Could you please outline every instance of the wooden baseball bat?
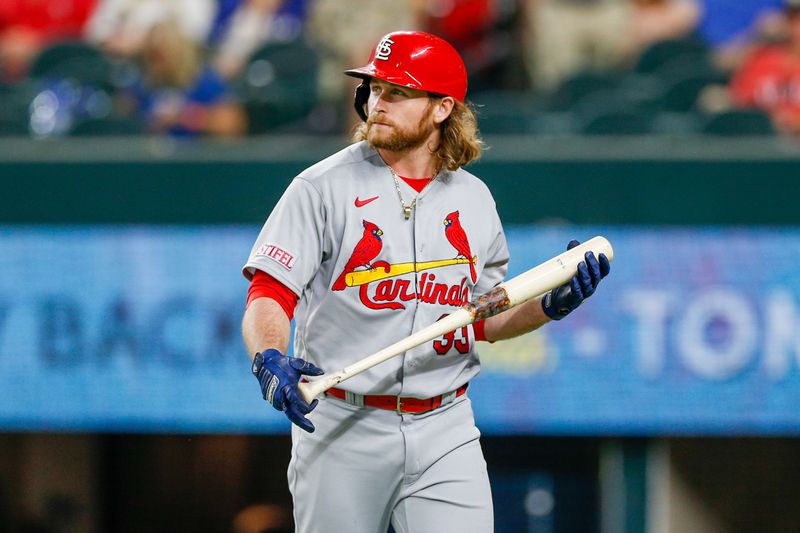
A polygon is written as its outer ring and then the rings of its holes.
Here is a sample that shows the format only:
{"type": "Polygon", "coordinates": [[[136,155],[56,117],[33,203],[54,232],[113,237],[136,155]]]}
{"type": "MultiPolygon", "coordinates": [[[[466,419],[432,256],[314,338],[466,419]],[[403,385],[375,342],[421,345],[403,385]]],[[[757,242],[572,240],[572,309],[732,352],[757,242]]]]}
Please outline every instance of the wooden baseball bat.
{"type": "Polygon", "coordinates": [[[503,283],[442,319],[405,338],[334,373],[323,375],[298,385],[301,395],[308,402],[332,387],[372,367],[415,347],[440,337],[446,333],[512,308],[568,282],[576,273],[578,264],[584,260],[584,254],[590,250],[597,256],[602,253],[612,262],[614,249],[606,238],[597,236],[503,283]]]}

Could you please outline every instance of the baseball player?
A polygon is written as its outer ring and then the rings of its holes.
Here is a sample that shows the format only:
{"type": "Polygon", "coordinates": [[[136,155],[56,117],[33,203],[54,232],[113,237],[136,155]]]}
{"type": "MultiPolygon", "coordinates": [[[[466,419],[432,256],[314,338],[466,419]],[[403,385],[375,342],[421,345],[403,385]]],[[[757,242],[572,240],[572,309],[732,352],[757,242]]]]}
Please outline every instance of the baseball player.
{"type": "Polygon", "coordinates": [[[391,524],[397,532],[484,532],[493,530],[492,498],[467,387],[480,368],[475,341],[495,341],[526,333],[553,319],[561,319],[592,294],[610,268],[607,258],[587,253],[571,282],[535,300],[422,345],[353,377],[308,405],[299,395],[296,384],[305,377],[338,370],[427,326],[502,282],[507,271],[508,248],[489,188],[462,167],[481,155],[475,117],[465,103],[467,77],[464,63],[454,48],[438,37],[420,32],[393,32],[380,39],[366,66],[345,72],[362,80],[355,93],[355,109],[363,120],[354,144],[302,172],[292,181],[264,225],[243,271],[251,283],[242,331],[264,398],[292,421],[292,454],[288,474],[298,532],[384,533],[391,524]],[[295,321],[294,357],[286,357],[292,317],[295,321]]]}

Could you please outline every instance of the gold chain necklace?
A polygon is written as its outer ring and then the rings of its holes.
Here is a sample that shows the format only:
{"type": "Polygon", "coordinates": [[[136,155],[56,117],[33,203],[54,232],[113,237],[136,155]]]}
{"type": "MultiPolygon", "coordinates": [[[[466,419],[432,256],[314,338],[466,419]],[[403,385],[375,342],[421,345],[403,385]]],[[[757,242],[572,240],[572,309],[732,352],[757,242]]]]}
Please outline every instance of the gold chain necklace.
{"type": "MultiPolygon", "coordinates": [[[[406,204],[404,200],[400,189],[399,180],[397,174],[391,166],[387,164],[388,167],[392,175],[395,185],[398,197],[404,214],[405,220],[409,220],[411,216],[412,212],[416,205],[417,197],[414,198],[410,204],[406,204]]],[[[437,178],[441,167],[439,167],[434,174],[429,183],[437,178]]]]}

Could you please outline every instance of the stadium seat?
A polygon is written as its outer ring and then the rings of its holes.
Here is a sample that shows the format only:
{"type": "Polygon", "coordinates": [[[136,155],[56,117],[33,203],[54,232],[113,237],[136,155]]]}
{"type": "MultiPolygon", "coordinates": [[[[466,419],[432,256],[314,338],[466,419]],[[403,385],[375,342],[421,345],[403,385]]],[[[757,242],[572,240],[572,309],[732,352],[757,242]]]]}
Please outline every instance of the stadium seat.
{"type": "Polygon", "coordinates": [[[41,51],[34,60],[29,71],[29,77],[36,79],[51,78],[72,80],[82,85],[106,86],[110,84],[111,70],[111,64],[101,51],[91,45],[81,42],[66,41],[53,44],[41,51]]]}
{"type": "Polygon", "coordinates": [[[696,37],[690,37],[681,39],[670,39],[656,42],[642,52],[634,68],[634,71],[641,74],[649,74],[657,72],[667,63],[679,57],[691,60],[705,60],[709,55],[709,51],[707,45],[700,39],[696,37]]]}
{"type": "Polygon", "coordinates": [[[598,91],[607,91],[616,88],[619,82],[619,77],[613,74],[600,73],[588,71],[579,73],[563,82],[552,92],[548,98],[547,109],[551,111],[568,111],[578,102],[583,99],[588,95],[598,91]]]}
{"type": "Polygon", "coordinates": [[[654,118],[651,133],[655,135],[670,135],[674,136],[689,135],[694,135],[700,132],[702,124],[698,113],[685,113],[659,112],[654,118]]]}
{"type": "Polygon", "coordinates": [[[524,134],[527,132],[530,119],[528,115],[522,112],[511,109],[503,109],[503,110],[486,113],[481,113],[479,117],[479,123],[480,131],[485,134],[524,134]]]}
{"type": "Polygon", "coordinates": [[[580,121],[584,122],[601,114],[607,114],[612,112],[630,110],[640,110],[637,106],[627,98],[627,94],[616,88],[612,89],[599,90],[586,95],[578,101],[572,106],[571,111],[580,121]]]}
{"type": "Polygon", "coordinates": [[[600,114],[585,123],[582,129],[582,133],[586,135],[646,135],[652,133],[653,125],[653,116],[648,113],[635,110],[621,110],[600,114]]]}
{"type": "Polygon", "coordinates": [[[769,117],[762,111],[755,109],[737,109],[715,114],[710,116],[702,128],[702,133],[709,135],[724,136],[728,137],[737,136],[763,136],[774,135],[776,132],[769,117]]]}
{"type": "Polygon", "coordinates": [[[493,134],[524,134],[528,132],[529,125],[537,107],[537,102],[531,93],[524,91],[501,91],[486,91],[480,92],[471,97],[471,101],[476,105],[480,130],[484,133],[493,134]]]}
{"type": "Polygon", "coordinates": [[[538,112],[529,117],[527,128],[528,135],[567,135],[579,133],[578,123],[574,114],[566,112],[538,112]]]}
{"type": "Polygon", "coordinates": [[[624,94],[615,89],[597,91],[585,96],[573,106],[572,114],[577,125],[577,133],[588,135],[636,135],[649,133],[652,120],[650,111],[638,108],[629,101],[624,94]]]}
{"type": "Polygon", "coordinates": [[[495,90],[478,92],[469,99],[477,106],[477,116],[480,132],[486,134],[549,135],[563,135],[575,132],[575,121],[572,113],[549,111],[542,109],[541,101],[532,93],[528,91],[495,90]]]}
{"type": "Polygon", "coordinates": [[[665,87],[661,80],[657,76],[631,73],[622,79],[619,86],[616,91],[617,97],[636,109],[647,110],[655,112],[661,109],[663,102],[665,87]]]}
{"type": "Polygon", "coordinates": [[[248,115],[250,126],[250,133],[264,133],[300,120],[307,116],[317,102],[317,89],[318,59],[315,51],[301,41],[284,43],[269,43],[258,50],[250,57],[244,72],[237,83],[237,90],[248,115]]]}
{"type": "Polygon", "coordinates": [[[0,136],[25,136],[29,135],[29,116],[28,109],[30,101],[33,96],[33,88],[29,82],[25,82],[15,85],[10,85],[0,84],[0,117],[0,136]]]}
{"type": "Polygon", "coordinates": [[[662,110],[673,112],[685,112],[693,110],[702,90],[711,85],[724,85],[727,81],[726,77],[721,73],[705,58],[695,58],[682,56],[666,63],[656,72],[656,77],[664,87],[662,110]]]}
{"type": "Polygon", "coordinates": [[[667,88],[664,95],[662,109],[672,112],[688,112],[695,108],[698,98],[705,88],[716,83],[716,80],[705,75],[692,76],[676,81],[667,88]]]}

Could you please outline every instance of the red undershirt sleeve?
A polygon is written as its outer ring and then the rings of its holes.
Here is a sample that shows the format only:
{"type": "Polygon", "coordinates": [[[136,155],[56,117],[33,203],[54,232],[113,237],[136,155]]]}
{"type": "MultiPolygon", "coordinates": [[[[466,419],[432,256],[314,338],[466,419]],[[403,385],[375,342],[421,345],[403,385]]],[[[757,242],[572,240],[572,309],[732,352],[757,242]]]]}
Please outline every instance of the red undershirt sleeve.
{"type": "Polygon", "coordinates": [[[248,292],[246,307],[254,300],[261,297],[267,297],[272,299],[278,303],[282,308],[291,322],[299,298],[293,291],[270,275],[260,270],[255,270],[248,292]]]}
{"type": "Polygon", "coordinates": [[[473,323],[473,329],[475,341],[487,341],[485,334],[485,319],[477,322],[473,323]]]}

